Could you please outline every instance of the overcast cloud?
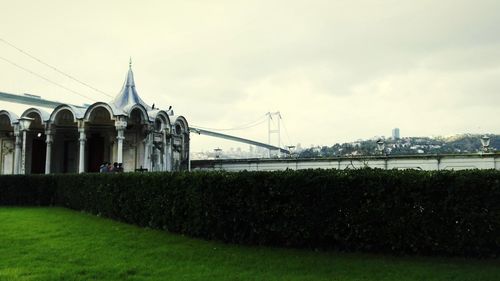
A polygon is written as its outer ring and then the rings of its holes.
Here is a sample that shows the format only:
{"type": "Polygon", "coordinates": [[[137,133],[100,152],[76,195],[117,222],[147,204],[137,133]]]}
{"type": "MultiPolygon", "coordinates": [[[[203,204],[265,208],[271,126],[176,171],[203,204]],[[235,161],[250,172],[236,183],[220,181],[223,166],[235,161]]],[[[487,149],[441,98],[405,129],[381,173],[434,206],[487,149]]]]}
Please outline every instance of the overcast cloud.
{"type": "MultiPolygon", "coordinates": [[[[270,111],[281,111],[289,134],[282,137],[284,144],[325,145],[382,135],[389,136],[392,128],[399,127],[403,136],[446,135],[460,133],[500,133],[500,1],[461,1],[453,0],[431,1],[290,1],[1,1],[0,37],[68,73],[114,96],[121,88],[131,55],[138,93],[144,100],[166,109],[172,104],[177,114],[183,114],[191,124],[214,128],[227,128],[250,122],[270,111]]],[[[45,98],[80,104],[93,102],[53,85],[0,60],[0,92],[39,94],[45,98]]],[[[111,100],[42,66],[0,41],[0,56],[47,77],[96,100],[111,100]]],[[[193,135],[193,150],[211,149],[218,146],[246,146],[193,135]]],[[[250,130],[230,132],[237,135],[267,142],[267,125],[263,124],[250,130]]]]}

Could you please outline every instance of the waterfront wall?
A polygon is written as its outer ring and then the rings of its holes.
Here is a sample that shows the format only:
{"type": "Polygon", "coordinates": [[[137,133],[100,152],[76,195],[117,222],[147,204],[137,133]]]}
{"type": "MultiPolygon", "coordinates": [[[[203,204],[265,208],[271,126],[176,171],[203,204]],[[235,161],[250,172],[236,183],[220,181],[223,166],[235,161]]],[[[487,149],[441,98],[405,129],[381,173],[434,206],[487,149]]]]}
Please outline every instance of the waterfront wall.
{"type": "Polygon", "coordinates": [[[206,160],[195,160],[191,161],[191,170],[215,170],[238,171],[246,170],[251,171],[261,171],[284,170],[289,169],[293,170],[310,169],[356,169],[366,167],[386,169],[405,169],[428,170],[454,170],[477,169],[495,169],[500,170],[500,153],[490,153],[486,154],[439,155],[386,156],[356,157],[319,158],[311,159],[283,158],[271,159],[228,159],[206,160]]]}

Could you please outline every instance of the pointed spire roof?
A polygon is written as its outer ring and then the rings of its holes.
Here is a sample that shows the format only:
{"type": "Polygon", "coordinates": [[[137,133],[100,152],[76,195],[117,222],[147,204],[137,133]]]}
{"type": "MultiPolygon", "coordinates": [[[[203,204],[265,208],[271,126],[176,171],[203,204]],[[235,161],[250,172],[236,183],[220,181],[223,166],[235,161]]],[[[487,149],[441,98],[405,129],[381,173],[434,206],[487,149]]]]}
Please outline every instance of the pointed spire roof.
{"type": "Polygon", "coordinates": [[[136,91],[134,78],[132,70],[132,63],[131,58],[129,64],[129,69],[123,86],[121,90],[118,95],[114,98],[112,102],[116,107],[118,109],[127,109],[136,104],[140,104],[144,106],[147,110],[151,110],[151,106],[147,105],[139,96],[136,91]]]}

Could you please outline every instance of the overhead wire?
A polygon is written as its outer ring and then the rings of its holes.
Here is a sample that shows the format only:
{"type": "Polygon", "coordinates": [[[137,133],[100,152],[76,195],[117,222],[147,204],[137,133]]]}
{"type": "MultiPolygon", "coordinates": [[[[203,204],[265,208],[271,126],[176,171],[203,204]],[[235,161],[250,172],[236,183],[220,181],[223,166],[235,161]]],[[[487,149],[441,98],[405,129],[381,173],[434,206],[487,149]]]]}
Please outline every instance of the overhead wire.
{"type": "Polygon", "coordinates": [[[20,65],[5,58],[0,56],[0,59],[12,65],[21,69],[50,83],[68,91],[85,98],[93,101],[97,101],[97,100],[93,98],[80,93],[69,88],[63,85],[49,79],[20,65]]]}
{"type": "Polygon", "coordinates": [[[261,120],[263,121],[257,122],[257,123],[246,126],[231,128],[213,128],[205,127],[194,125],[193,126],[197,127],[197,128],[209,130],[218,131],[233,131],[246,129],[254,127],[259,125],[265,122],[265,120],[261,120]]]}
{"type": "MultiPolygon", "coordinates": [[[[0,41],[13,48],[41,64],[74,81],[91,89],[112,98],[112,96],[103,91],[92,86],[87,83],[80,80],[60,70],[54,66],[45,62],[31,54],[18,47],[6,40],[0,37],[0,41]]],[[[14,62],[3,57],[0,57],[4,61],[29,73],[42,79],[50,83],[75,94],[80,96],[91,100],[96,101],[96,99],[90,97],[73,90],[61,84],[51,80],[14,62]]],[[[256,120],[231,128],[213,128],[198,126],[194,126],[204,129],[218,131],[224,131],[241,130],[251,128],[259,125],[265,122],[267,113],[256,120]]],[[[283,121],[283,126],[288,142],[291,143],[289,135],[283,118],[279,114],[279,118],[283,121]]],[[[273,125],[275,121],[271,118],[273,125]]]]}
{"type": "Polygon", "coordinates": [[[13,48],[25,55],[38,62],[48,67],[62,75],[63,75],[70,79],[95,91],[105,95],[111,98],[113,98],[114,97],[110,95],[105,92],[90,85],[78,79],[73,76],[68,74],[49,64],[45,62],[31,54],[18,47],[6,40],[0,37],[0,41],[13,48]]]}

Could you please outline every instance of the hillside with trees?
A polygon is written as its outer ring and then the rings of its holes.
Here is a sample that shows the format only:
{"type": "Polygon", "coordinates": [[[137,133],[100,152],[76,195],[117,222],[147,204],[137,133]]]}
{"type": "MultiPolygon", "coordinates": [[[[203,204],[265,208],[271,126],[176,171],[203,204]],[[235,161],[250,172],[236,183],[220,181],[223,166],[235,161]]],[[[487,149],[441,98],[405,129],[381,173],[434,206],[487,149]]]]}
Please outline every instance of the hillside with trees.
{"type": "MultiPolygon", "coordinates": [[[[297,152],[298,158],[315,158],[345,156],[369,156],[385,154],[390,155],[443,154],[457,154],[478,153],[482,152],[481,135],[469,134],[463,134],[450,137],[406,137],[398,139],[387,138],[387,139],[382,138],[383,146],[383,151],[380,150],[377,142],[380,139],[363,140],[347,143],[337,143],[332,146],[313,147],[297,152]]],[[[500,151],[500,135],[492,135],[487,135],[490,139],[489,148],[488,152],[500,151]]]]}

